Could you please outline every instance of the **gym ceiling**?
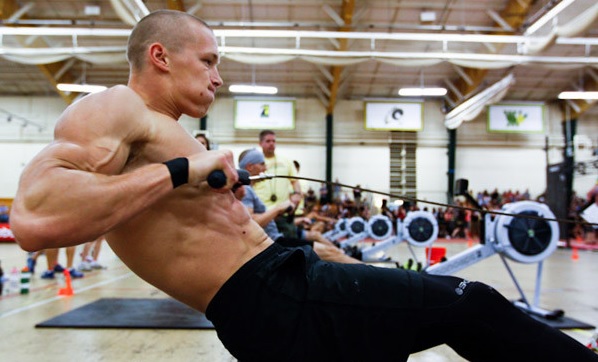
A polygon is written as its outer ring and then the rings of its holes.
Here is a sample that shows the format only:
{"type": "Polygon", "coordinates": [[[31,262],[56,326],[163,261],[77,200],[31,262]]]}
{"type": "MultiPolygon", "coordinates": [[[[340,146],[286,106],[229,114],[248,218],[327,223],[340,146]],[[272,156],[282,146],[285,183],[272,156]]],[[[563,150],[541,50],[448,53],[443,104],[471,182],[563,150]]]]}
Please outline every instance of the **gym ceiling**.
{"type": "MultiPolygon", "coordinates": [[[[127,83],[128,69],[124,55],[127,34],[136,20],[148,12],[166,8],[187,11],[205,20],[214,30],[221,48],[220,72],[227,85],[237,83],[276,86],[280,97],[317,98],[330,114],[339,100],[387,99],[398,97],[397,92],[400,87],[445,87],[449,93],[442,99],[447,112],[512,73],[514,79],[502,101],[539,102],[560,105],[574,119],[598,121],[596,101],[557,99],[561,91],[598,91],[598,3],[594,0],[237,0],[40,0],[33,1],[0,0],[0,96],[26,96],[59,95],[68,103],[74,101],[79,94],[61,92],[54,87],[59,83],[84,83],[110,86],[127,83]],[[543,18],[548,20],[534,30],[529,28],[543,18]],[[562,9],[554,17],[548,13],[559,5],[562,9]]],[[[219,92],[220,96],[233,96],[225,85],[219,92]]]]}

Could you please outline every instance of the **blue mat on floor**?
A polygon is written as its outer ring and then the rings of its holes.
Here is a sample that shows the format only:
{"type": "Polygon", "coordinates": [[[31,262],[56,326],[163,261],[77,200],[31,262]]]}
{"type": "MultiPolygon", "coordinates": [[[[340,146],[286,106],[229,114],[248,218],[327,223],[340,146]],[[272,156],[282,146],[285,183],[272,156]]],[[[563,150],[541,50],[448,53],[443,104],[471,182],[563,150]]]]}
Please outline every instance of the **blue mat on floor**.
{"type": "Polygon", "coordinates": [[[150,298],[144,299],[132,298],[103,298],[38,324],[35,328],[117,328],[148,329],[214,329],[212,323],[201,313],[173,299],[162,299],[150,298]]]}

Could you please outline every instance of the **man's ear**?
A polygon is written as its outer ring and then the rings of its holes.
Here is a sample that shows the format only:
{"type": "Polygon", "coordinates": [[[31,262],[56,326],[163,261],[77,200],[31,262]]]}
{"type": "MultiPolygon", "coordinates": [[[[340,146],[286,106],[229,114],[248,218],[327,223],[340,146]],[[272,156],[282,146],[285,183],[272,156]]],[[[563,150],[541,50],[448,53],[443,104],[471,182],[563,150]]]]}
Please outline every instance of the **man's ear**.
{"type": "Polygon", "coordinates": [[[150,63],[158,68],[163,71],[169,71],[169,59],[167,51],[163,45],[159,43],[154,43],[150,45],[148,50],[149,52],[150,63]]]}

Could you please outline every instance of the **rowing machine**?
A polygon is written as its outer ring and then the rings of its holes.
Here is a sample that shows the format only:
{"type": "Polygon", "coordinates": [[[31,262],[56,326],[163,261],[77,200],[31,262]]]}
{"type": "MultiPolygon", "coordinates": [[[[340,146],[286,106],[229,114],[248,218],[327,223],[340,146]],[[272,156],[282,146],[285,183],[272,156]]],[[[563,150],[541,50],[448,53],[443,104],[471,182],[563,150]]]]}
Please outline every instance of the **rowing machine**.
{"type": "Polygon", "coordinates": [[[497,254],[503,263],[521,296],[520,300],[513,303],[519,308],[530,313],[549,319],[555,319],[565,315],[562,310],[547,311],[539,307],[542,267],[543,260],[552,254],[557,248],[559,234],[557,222],[548,220],[554,220],[554,214],[546,205],[531,201],[521,201],[504,205],[501,210],[501,214],[495,215],[484,213],[484,239],[481,244],[468,249],[452,257],[447,261],[425,268],[424,273],[439,275],[450,275],[491,256],[497,254]],[[525,264],[538,263],[534,300],[531,304],[525,295],[506,259],[525,264]]]}

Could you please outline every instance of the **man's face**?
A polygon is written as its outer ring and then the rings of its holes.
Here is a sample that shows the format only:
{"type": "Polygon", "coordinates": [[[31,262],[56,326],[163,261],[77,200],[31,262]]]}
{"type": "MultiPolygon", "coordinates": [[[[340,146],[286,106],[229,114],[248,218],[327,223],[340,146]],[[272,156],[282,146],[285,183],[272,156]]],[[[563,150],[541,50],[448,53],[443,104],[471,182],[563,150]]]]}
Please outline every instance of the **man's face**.
{"type": "Polygon", "coordinates": [[[206,138],[205,138],[201,136],[197,136],[196,139],[207,149],[208,146],[206,138]]]}
{"type": "Polygon", "coordinates": [[[274,154],[276,146],[276,136],[272,134],[271,134],[264,136],[264,137],[260,142],[260,148],[261,146],[263,152],[266,157],[272,157],[274,154]]]}
{"type": "Polygon", "coordinates": [[[260,162],[262,163],[254,164],[249,164],[247,168],[246,168],[248,172],[249,172],[251,176],[255,176],[265,172],[267,168],[265,162],[260,162]]]}
{"type": "Polygon", "coordinates": [[[171,67],[179,102],[178,105],[183,113],[193,117],[200,117],[204,116],[215,99],[215,92],[223,83],[217,68],[219,62],[219,58],[217,42],[211,30],[200,24],[193,23],[191,26],[194,39],[190,40],[180,52],[170,54],[171,67]]]}

